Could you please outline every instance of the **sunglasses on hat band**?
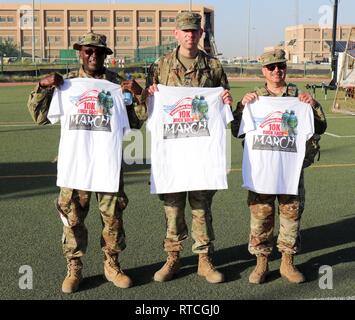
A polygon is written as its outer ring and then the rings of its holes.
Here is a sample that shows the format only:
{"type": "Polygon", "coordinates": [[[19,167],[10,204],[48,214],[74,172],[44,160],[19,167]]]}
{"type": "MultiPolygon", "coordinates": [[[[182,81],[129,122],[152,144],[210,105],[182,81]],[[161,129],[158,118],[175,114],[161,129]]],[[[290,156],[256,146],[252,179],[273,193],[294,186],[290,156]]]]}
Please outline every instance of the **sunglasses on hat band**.
{"type": "Polygon", "coordinates": [[[273,71],[277,68],[276,67],[280,70],[285,70],[287,68],[287,64],[285,63],[273,63],[275,64],[270,64],[265,66],[269,71],[273,71]]]}

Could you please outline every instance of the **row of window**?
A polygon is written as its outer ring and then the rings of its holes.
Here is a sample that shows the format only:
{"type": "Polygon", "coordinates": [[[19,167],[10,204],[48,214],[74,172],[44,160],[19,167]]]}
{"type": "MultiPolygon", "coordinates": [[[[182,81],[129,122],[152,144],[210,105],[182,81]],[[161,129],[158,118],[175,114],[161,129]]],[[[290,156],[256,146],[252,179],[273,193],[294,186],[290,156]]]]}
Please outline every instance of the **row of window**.
{"type": "Polygon", "coordinates": [[[174,23],[176,22],[176,18],[174,17],[162,17],[161,20],[162,23],[174,23]]]}
{"type": "MultiPolygon", "coordinates": [[[[23,42],[26,46],[27,45],[32,43],[32,37],[30,36],[24,36],[23,38],[23,42]]],[[[39,44],[39,37],[35,37],[35,44],[39,44]]]]}
{"type": "Polygon", "coordinates": [[[15,20],[16,19],[12,16],[0,16],[0,23],[13,23],[15,20]]]}
{"type": "MultiPolygon", "coordinates": [[[[32,24],[32,17],[28,17],[24,16],[21,18],[22,24],[26,25],[27,24],[32,24]]],[[[38,18],[36,17],[34,17],[34,22],[36,23],[38,22],[38,18]]]]}
{"type": "Polygon", "coordinates": [[[50,23],[60,23],[62,20],[62,18],[57,16],[47,16],[47,22],[50,23]]]}
{"type": "Polygon", "coordinates": [[[85,20],[83,16],[71,16],[70,18],[70,22],[73,23],[84,23],[85,20]]]}
{"type": "Polygon", "coordinates": [[[15,42],[15,38],[10,36],[0,36],[0,43],[8,41],[9,42],[15,42]]]}
{"type": "Polygon", "coordinates": [[[131,36],[117,36],[116,38],[116,42],[119,43],[131,43],[131,36]]]}
{"type": "Polygon", "coordinates": [[[53,44],[57,44],[62,42],[62,37],[60,36],[47,36],[47,43],[53,44]]]}
{"type": "Polygon", "coordinates": [[[70,36],[70,43],[74,43],[79,42],[82,38],[82,36],[70,36]]]}
{"type": "MultiPolygon", "coordinates": [[[[46,19],[47,23],[62,23],[62,17],[54,16],[47,16],[46,19]]],[[[92,20],[96,23],[107,23],[110,19],[106,16],[94,16],[92,20]]],[[[116,16],[116,23],[131,23],[131,17],[127,16],[116,16]]],[[[84,16],[70,16],[70,23],[84,23],[85,21],[84,16]]],[[[13,23],[16,19],[12,16],[0,16],[0,23],[13,23]]],[[[143,17],[139,17],[139,23],[153,24],[153,17],[147,16],[148,17],[141,16],[143,17]]],[[[175,23],[176,19],[175,17],[161,17],[161,23],[175,23]]],[[[23,23],[26,24],[30,22],[31,18],[29,17],[23,17],[23,23]]],[[[37,22],[37,17],[35,17],[35,22],[37,22]]]]}
{"type": "Polygon", "coordinates": [[[162,35],[161,40],[163,43],[169,43],[177,41],[175,40],[177,39],[173,36],[163,36],[162,35]]]}
{"type": "MultiPolygon", "coordinates": [[[[64,37],[60,36],[54,36],[50,35],[52,36],[47,36],[47,44],[58,44],[62,43],[64,37]]],[[[132,37],[128,35],[122,35],[120,36],[116,36],[116,43],[123,43],[128,44],[132,42],[132,37]]],[[[150,35],[142,35],[138,37],[139,43],[151,43],[154,41],[154,37],[150,35]]],[[[175,37],[173,36],[162,36],[161,38],[161,42],[164,43],[171,43],[176,41],[175,37]]],[[[70,43],[72,44],[81,40],[82,36],[70,36],[70,43]]],[[[32,41],[32,37],[30,36],[23,36],[23,43],[26,44],[30,44],[32,41]]],[[[0,42],[5,40],[7,39],[12,41],[16,41],[13,37],[0,37],[0,42]]],[[[35,42],[38,43],[39,39],[39,37],[35,37],[35,42]]]]}
{"type": "Polygon", "coordinates": [[[139,36],[139,42],[141,43],[148,42],[150,42],[148,43],[153,42],[153,36],[139,36]]]}
{"type": "Polygon", "coordinates": [[[108,17],[104,16],[94,16],[93,21],[96,23],[107,23],[108,21],[108,17]]]}

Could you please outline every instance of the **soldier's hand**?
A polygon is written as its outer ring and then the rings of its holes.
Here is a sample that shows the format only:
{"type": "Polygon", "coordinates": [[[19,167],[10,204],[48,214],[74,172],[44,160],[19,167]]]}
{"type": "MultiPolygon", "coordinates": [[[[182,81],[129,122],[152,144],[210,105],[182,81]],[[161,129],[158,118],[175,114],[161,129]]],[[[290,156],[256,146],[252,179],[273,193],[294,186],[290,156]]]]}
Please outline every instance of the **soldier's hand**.
{"type": "Polygon", "coordinates": [[[243,108],[247,104],[252,103],[258,99],[258,95],[254,92],[250,92],[252,93],[247,93],[243,98],[241,103],[243,108]]]}
{"type": "Polygon", "coordinates": [[[127,90],[131,92],[135,95],[141,95],[143,90],[141,86],[134,80],[125,80],[121,82],[121,86],[123,90],[127,90]]]}
{"type": "Polygon", "coordinates": [[[233,100],[232,96],[231,95],[229,90],[224,90],[222,94],[223,103],[232,106],[233,100]]]}
{"type": "Polygon", "coordinates": [[[157,85],[158,84],[155,84],[151,85],[148,89],[148,94],[152,96],[153,95],[155,94],[153,93],[159,91],[157,85]]]}
{"type": "Polygon", "coordinates": [[[39,83],[40,87],[45,88],[49,87],[53,87],[53,86],[57,87],[61,86],[64,82],[64,81],[63,77],[59,74],[57,73],[53,73],[41,79],[39,83]]]}
{"type": "Polygon", "coordinates": [[[317,103],[315,99],[313,99],[313,97],[308,93],[300,93],[298,96],[299,100],[302,102],[309,104],[314,107],[317,103]]]}

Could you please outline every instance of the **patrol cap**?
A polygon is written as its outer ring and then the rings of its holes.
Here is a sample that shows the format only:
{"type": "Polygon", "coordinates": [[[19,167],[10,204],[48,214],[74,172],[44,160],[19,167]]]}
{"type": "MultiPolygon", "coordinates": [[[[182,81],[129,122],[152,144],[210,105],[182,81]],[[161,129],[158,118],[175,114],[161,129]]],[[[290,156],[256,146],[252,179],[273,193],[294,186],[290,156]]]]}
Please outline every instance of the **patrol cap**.
{"type": "Polygon", "coordinates": [[[109,47],[108,49],[106,41],[106,36],[101,34],[98,34],[90,32],[82,36],[82,37],[78,42],[73,44],[73,49],[78,50],[80,50],[81,46],[90,46],[101,47],[105,49],[106,49],[106,54],[110,55],[114,53],[113,52],[109,47]]]}
{"type": "Polygon", "coordinates": [[[181,30],[199,30],[201,27],[201,18],[202,18],[200,14],[191,12],[182,12],[177,15],[176,22],[176,29],[181,30]]]}
{"type": "Polygon", "coordinates": [[[266,52],[261,55],[260,59],[260,63],[264,66],[271,64],[287,62],[286,55],[285,51],[282,49],[274,49],[276,50],[268,51],[266,52]]]}

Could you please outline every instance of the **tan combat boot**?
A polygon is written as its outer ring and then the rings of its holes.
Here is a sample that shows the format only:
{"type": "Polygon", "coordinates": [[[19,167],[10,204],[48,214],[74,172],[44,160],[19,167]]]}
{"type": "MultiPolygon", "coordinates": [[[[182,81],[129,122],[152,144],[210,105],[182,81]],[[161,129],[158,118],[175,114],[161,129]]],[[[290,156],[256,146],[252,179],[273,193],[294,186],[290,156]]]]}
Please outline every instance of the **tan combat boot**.
{"type": "Polygon", "coordinates": [[[120,288],[128,288],[132,286],[132,281],[122,270],[118,261],[118,255],[112,255],[112,256],[105,253],[104,270],[104,274],[107,280],[111,282],[116,286],[120,288]]]}
{"type": "Polygon", "coordinates": [[[268,257],[264,255],[257,255],[257,264],[255,268],[252,272],[249,277],[249,282],[253,284],[260,284],[264,282],[268,272],[269,272],[268,261],[268,257]]]}
{"type": "Polygon", "coordinates": [[[180,267],[179,252],[168,252],[168,255],[167,260],[163,267],[154,274],[154,280],[158,282],[163,282],[171,280],[175,274],[179,273],[180,267]]]}
{"type": "Polygon", "coordinates": [[[62,287],[62,292],[65,293],[72,293],[77,291],[80,283],[82,280],[82,269],[83,265],[80,259],[81,258],[75,258],[73,259],[67,259],[67,275],[63,282],[62,287]]]}
{"type": "Polygon", "coordinates": [[[224,277],[223,274],[216,270],[211,260],[211,257],[206,253],[201,253],[203,254],[199,254],[198,271],[198,275],[202,276],[206,278],[207,282],[212,283],[220,283],[224,281],[224,277]]]}
{"type": "Polygon", "coordinates": [[[280,272],[281,276],[289,281],[289,282],[294,283],[301,283],[305,281],[305,277],[303,275],[294,265],[293,259],[294,255],[292,254],[288,254],[283,252],[282,255],[282,259],[280,268],[280,272]]]}

